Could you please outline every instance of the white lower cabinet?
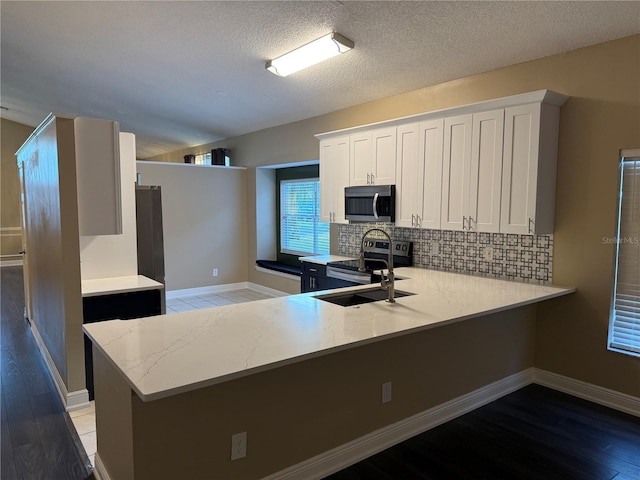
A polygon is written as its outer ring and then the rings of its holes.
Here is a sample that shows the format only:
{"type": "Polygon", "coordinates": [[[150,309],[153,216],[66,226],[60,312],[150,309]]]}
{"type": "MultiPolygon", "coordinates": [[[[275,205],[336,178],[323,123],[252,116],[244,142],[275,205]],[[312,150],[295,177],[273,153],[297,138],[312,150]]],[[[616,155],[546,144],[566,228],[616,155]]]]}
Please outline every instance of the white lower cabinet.
{"type": "Polygon", "coordinates": [[[334,223],[349,223],[345,218],[344,203],[344,188],[349,185],[349,136],[343,136],[341,137],[331,138],[320,141],[320,196],[321,210],[320,221],[334,223]]]}
{"type": "Polygon", "coordinates": [[[443,118],[429,121],[403,125],[399,126],[397,132],[396,179],[396,225],[406,227],[432,228],[436,229],[440,228],[440,211],[442,178],[443,118]]]}
{"type": "Polygon", "coordinates": [[[559,106],[542,103],[505,108],[504,164],[503,173],[501,211],[501,232],[516,234],[548,234],[553,232],[554,207],[559,117],[559,106]]]}

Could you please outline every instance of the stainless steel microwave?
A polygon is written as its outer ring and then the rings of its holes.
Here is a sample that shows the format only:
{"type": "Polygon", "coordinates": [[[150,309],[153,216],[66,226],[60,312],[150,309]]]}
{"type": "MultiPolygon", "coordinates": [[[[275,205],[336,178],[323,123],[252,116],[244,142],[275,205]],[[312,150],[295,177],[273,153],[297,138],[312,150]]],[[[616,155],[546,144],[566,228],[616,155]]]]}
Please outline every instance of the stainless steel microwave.
{"type": "Polygon", "coordinates": [[[366,186],[354,186],[345,188],[345,218],[354,222],[395,222],[395,185],[368,185],[366,186]]]}

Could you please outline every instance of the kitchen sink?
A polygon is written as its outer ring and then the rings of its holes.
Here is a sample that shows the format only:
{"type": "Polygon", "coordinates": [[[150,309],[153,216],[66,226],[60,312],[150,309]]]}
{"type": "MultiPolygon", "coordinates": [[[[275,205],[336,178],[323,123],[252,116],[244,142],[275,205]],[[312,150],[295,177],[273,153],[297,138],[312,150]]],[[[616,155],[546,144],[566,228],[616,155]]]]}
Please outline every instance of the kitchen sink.
{"type": "MultiPolygon", "coordinates": [[[[317,299],[329,302],[338,305],[346,307],[386,300],[388,295],[388,291],[379,287],[374,289],[364,290],[334,294],[323,295],[315,297],[317,299]]],[[[414,293],[396,290],[393,298],[399,298],[414,295],[414,293]]]]}

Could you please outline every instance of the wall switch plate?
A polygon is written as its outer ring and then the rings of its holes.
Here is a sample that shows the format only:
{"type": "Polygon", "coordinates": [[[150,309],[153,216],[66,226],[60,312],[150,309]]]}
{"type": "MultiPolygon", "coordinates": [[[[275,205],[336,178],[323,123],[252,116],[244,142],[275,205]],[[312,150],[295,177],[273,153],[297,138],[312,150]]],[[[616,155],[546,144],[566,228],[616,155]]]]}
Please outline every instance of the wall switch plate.
{"type": "Polygon", "coordinates": [[[438,241],[432,241],[430,245],[429,252],[429,254],[434,255],[438,255],[440,252],[440,248],[439,247],[440,245],[438,241]]]}
{"type": "Polygon", "coordinates": [[[212,273],[213,277],[217,277],[219,272],[218,273],[218,268],[214,268],[212,273]]]}
{"type": "Polygon", "coordinates": [[[382,397],[381,401],[383,404],[386,403],[390,402],[392,398],[392,382],[387,382],[382,384],[382,397]]]}
{"type": "Polygon", "coordinates": [[[247,432],[243,432],[232,435],[231,448],[231,460],[235,460],[246,457],[247,441],[247,432]]]}

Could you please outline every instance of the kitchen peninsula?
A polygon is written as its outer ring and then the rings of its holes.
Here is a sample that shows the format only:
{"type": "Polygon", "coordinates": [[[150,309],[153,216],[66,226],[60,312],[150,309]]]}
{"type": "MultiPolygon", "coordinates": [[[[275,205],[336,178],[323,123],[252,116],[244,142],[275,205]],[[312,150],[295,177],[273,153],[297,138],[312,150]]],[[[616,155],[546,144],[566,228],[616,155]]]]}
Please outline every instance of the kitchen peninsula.
{"type": "Polygon", "coordinates": [[[126,321],[116,320],[83,326],[94,344],[98,449],[96,460],[98,471],[112,480],[178,478],[265,478],[301,462],[428,409],[532,367],[535,336],[535,303],[573,293],[574,289],[514,282],[414,268],[400,268],[395,288],[416,294],[398,299],[397,303],[376,302],[354,307],[342,307],[320,300],[316,292],[209,309],[126,321]],[[230,461],[231,435],[247,431],[248,447],[246,458],[230,461]],[[380,384],[393,381],[393,401],[380,404],[380,384]]]}

